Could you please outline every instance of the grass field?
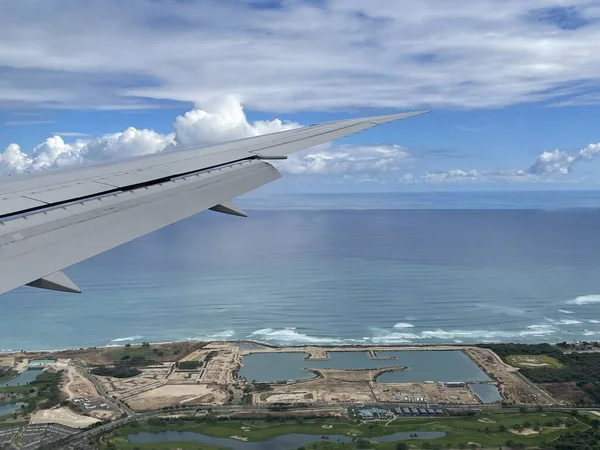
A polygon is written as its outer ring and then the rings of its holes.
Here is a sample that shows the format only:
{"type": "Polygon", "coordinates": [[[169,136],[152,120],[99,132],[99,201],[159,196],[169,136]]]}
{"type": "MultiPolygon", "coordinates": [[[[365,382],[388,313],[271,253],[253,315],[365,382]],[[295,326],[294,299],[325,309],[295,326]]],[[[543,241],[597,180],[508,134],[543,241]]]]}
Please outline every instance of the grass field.
{"type": "MultiPolygon", "coordinates": [[[[583,431],[589,427],[566,413],[552,413],[487,412],[473,417],[422,418],[398,418],[387,425],[382,422],[377,424],[341,422],[322,420],[299,423],[292,421],[281,423],[269,423],[262,421],[237,421],[210,423],[187,423],[162,426],[152,426],[146,423],[140,423],[138,427],[128,427],[119,430],[103,441],[113,443],[117,449],[132,450],[137,447],[141,450],[157,449],[208,450],[212,448],[198,443],[179,442],[175,443],[131,444],[125,436],[139,432],[178,431],[195,432],[214,437],[229,438],[234,435],[244,437],[251,441],[262,441],[285,434],[343,435],[366,439],[372,437],[392,434],[397,432],[442,431],[446,433],[446,437],[429,440],[411,440],[407,442],[420,447],[427,441],[432,447],[453,448],[470,448],[470,443],[478,443],[484,448],[497,448],[509,440],[523,443],[528,447],[537,447],[543,441],[550,441],[569,431],[583,431]],[[510,430],[523,425],[527,422],[532,426],[538,423],[540,427],[539,433],[524,435],[513,434],[510,430]],[[569,425],[565,428],[544,425],[558,418],[569,425]],[[323,428],[324,423],[332,426],[327,429],[323,428]]],[[[305,448],[328,449],[353,448],[353,444],[341,444],[333,442],[320,441],[305,448]]],[[[391,450],[395,448],[395,443],[373,443],[369,448],[391,450]]]]}
{"type": "Polygon", "coordinates": [[[511,365],[515,367],[535,369],[536,368],[555,368],[559,369],[564,367],[563,364],[554,358],[548,355],[510,355],[506,357],[506,361],[511,365]]]}

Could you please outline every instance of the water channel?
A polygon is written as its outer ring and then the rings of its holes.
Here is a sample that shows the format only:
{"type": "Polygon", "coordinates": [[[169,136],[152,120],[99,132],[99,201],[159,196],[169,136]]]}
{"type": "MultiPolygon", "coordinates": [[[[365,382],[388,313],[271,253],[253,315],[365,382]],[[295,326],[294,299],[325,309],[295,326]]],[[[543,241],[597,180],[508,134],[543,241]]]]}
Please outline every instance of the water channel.
{"type": "Polygon", "coordinates": [[[29,369],[17,375],[18,376],[0,384],[0,387],[5,387],[22,386],[27,384],[35,379],[39,375],[42,373],[42,369],[29,369]]]}
{"type": "MultiPolygon", "coordinates": [[[[173,442],[188,442],[201,443],[208,446],[223,447],[235,450],[289,450],[324,440],[328,442],[340,442],[351,443],[353,439],[345,435],[327,435],[325,439],[320,435],[300,434],[290,434],[278,436],[264,441],[250,442],[229,438],[219,438],[207,436],[199,433],[189,432],[165,431],[163,432],[144,432],[128,435],[127,439],[134,444],[151,444],[173,442]]],[[[402,432],[370,438],[367,440],[381,442],[391,442],[414,439],[434,439],[444,437],[446,432],[424,431],[411,432],[402,432]]]]}

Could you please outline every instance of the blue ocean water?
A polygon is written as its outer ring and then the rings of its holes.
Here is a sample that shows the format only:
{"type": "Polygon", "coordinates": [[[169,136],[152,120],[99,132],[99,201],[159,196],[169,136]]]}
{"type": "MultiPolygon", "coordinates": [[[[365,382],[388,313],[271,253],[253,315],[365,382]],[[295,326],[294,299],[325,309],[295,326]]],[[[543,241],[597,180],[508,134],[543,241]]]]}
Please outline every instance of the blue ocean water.
{"type": "Polygon", "coordinates": [[[495,341],[549,342],[600,337],[600,192],[505,193],[451,193],[290,196],[242,199],[240,203],[251,217],[244,219],[206,212],[98,256],[65,270],[85,292],[77,295],[21,288],[0,297],[0,350],[73,348],[148,340],[154,342],[193,339],[250,339],[275,343],[441,343],[495,341]]]}

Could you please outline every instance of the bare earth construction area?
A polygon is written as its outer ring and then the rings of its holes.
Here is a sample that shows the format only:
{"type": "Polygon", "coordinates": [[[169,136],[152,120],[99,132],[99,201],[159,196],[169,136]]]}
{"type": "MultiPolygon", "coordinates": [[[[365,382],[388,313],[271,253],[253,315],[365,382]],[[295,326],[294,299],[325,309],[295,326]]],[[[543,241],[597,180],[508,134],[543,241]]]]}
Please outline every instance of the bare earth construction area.
{"type": "MultiPolygon", "coordinates": [[[[182,343],[180,348],[171,343],[163,350],[160,345],[129,346],[111,350],[101,349],[69,352],[70,358],[80,362],[85,368],[82,372],[65,362],[67,368],[63,390],[69,399],[84,398],[92,401],[101,398],[91,381],[99,384],[105,395],[121,401],[133,411],[142,412],[174,407],[222,405],[300,405],[337,406],[380,403],[431,404],[464,407],[503,402],[510,404],[549,404],[555,401],[538,388],[517,375],[515,369],[504,362],[488,349],[465,346],[418,346],[321,347],[309,346],[275,347],[258,344],[230,342],[182,343]],[[501,396],[491,402],[481,398],[475,386],[487,385],[486,389],[497,389],[501,396]],[[458,363],[471,366],[467,374],[457,373],[455,378],[448,379],[445,372],[458,363]],[[100,376],[91,374],[99,367],[104,370],[100,376]],[[461,359],[444,362],[448,356],[461,359]],[[423,371],[423,379],[419,379],[419,370],[423,371]],[[127,372],[118,373],[125,367],[127,372]]],[[[92,410],[85,415],[101,419],[114,413],[109,411],[92,410]]]]}

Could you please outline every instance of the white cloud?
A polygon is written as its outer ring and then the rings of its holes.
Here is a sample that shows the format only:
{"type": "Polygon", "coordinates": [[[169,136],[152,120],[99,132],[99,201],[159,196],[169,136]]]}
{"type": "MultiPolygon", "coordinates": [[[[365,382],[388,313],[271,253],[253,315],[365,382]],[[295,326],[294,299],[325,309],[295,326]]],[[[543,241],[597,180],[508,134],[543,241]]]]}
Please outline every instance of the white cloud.
{"type": "Polygon", "coordinates": [[[596,143],[598,144],[590,144],[584,148],[579,151],[579,155],[581,158],[588,159],[592,159],[596,157],[600,151],[600,143],[596,143]]]}
{"type": "Polygon", "coordinates": [[[176,118],[174,125],[176,139],[180,146],[185,147],[220,142],[271,133],[299,127],[299,123],[283,123],[278,119],[271,121],[257,121],[251,124],[247,120],[239,97],[228,95],[221,98],[212,100],[202,109],[197,108],[187,112],[183,115],[176,118]]]}
{"type": "Polygon", "coordinates": [[[0,154],[0,167],[5,171],[9,172],[13,171],[18,172],[22,172],[30,168],[32,160],[28,155],[23,152],[18,144],[12,143],[0,154]]]}
{"type": "Polygon", "coordinates": [[[10,120],[5,122],[4,123],[5,126],[24,126],[37,125],[50,124],[55,122],[52,120],[10,120]]]}
{"type": "Polygon", "coordinates": [[[431,183],[458,182],[468,182],[475,183],[500,181],[519,182],[537,181],[537,177],[528,173],[523,170],[504,170],[494,169],[472,170],[465,170],[458,169],[446,171],[431,171],[420,177],[420,181],[431,183]]]}
{"type": "Polygon", "coordinates": [[[551,173],[566,174],[571,172],[573,164],[576,160],[576,157],[562,150],[554,149],[556,150],[542,152],[538,157],[535,163],[530,167],[529,172],[533,174],[546,174],[551,173]]]}
{"type": "Polygon", "coordinates": [[[413,156],[406,150],[396,145],[372,145],[368,146],[354,145],[344,145],[331,149],[321,146],[315,149],[291,155],[289,159],[278,164],[278,168],[283,172],[295,174],[358,174],[383,172],[399,170],[407,162],[413,160],[413,156]]]}
{"type": "Polygon", "coordinates": [[[55,132],[51,133],[54,135],[58,135],[62,137],[87,137],[91,136],[87,133],[79,132],[68,131],[64,132],[55,132]]]}
{"type": "Polygon", "coordinates": [[[600,79],[600,54],[595,47],[600,38],[599,9],[589,0],[538,0],[534,3],[521,0],[479,0],[464,8],[465,0],[409,0],[393,2],[386,0],[329,0],[325,3],[287,0],[275,8],[257,7],[256,2],[182,1],[69,2],[46,0],[34,9],[21,0],[4,0],[0,17],[0,27],[9,39],[0,40],[0,60],[3,66],[0,105],[33,105],[66,108],[132,109],[149,107],[149,98],[192,102],[229,93],[239,94],[249,109],[265,111],[317,110],[345,109],[364,106],[402,108],[425,104],[440,107],[495,107],[524,102],[551,99],[556,102],[568,102],[572,96],[577,102],[600,101],[586,89],[600,79]],[[542,11],[547,7],[563,8],[573,6],[569,27],[542,11]]]}

